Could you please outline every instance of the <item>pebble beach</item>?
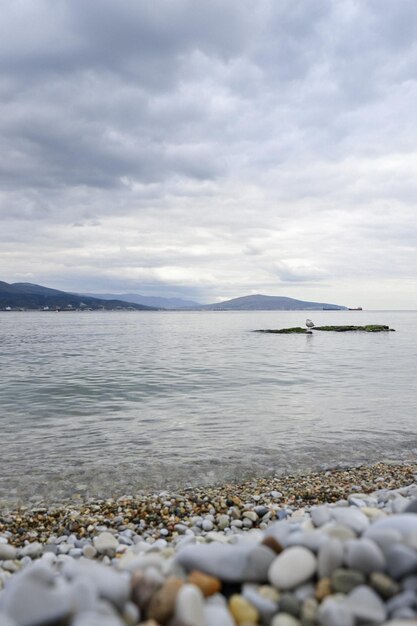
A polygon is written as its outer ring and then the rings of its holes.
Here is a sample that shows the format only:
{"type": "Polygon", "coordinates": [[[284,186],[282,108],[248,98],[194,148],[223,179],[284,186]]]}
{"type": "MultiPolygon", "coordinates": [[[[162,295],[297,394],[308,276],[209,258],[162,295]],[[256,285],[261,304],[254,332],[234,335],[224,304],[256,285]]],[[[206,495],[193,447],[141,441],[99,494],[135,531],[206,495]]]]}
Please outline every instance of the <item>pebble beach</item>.
{"type": "Polygon", "coordinates": [[[417,463],[381,463],[376,465],[259,479],[242,483],[169,492],[142,493],[103,500],[88,499],[0,510],[0,626],[255,626],[348,626],[417,624],[417,463]]]}

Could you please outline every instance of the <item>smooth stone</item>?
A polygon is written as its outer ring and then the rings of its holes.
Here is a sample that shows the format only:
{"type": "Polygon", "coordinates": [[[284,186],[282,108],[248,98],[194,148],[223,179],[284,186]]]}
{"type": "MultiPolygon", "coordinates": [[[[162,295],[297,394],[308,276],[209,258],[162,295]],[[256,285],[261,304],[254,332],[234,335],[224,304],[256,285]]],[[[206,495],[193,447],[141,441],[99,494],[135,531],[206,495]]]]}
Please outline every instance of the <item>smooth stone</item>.
{"type": "Polygon", "coordinates": [[[317,527],[321,527],[331,519],[331,515],[329,509],[326,505],[314,507],[311,511],[311,517],[313,524],[317,527]]]}
{"type": "Polygon", "coordinates": [[[330,539],[321,546],[318,555],[318,573],[320,578],[330,577],[334,570],[341,567],[343,563],[344,553],[343,545],[341,541],[337,539],[330,539]]]}
{"type": "Polygon", "coordinates": [[[271,600],[259,594],[256,588],[252,585],[245,584],[242,590],[242,595],[249,603],[255,607],[261,616],[263,622],[269,623],[274,614],[278,612],[278,603],[271,600]]]}
{"type": "Polygon", "coordinates": [[[68,557],[70,560],[65,563],[62,569],[64,576],[69,580],[73,581],[80,577],[86,577],[93,581],[98,593],[99,597],[108,601],[121,610],[129,598],[130,592],[130,581],[124,574],[100,563],[86,559],[74,560],[68,557]]]}
{"type": "Polygon", "coordinates": [[[416,592],[417,594],[417,575],[412,575],[403,579],[402,584],[402,585],[405,590],[411,590],[416,592]]]}
{"type": "Polygon", "coordinates": [[[283,593],[279,601],[279,608],[280,612],[286,613],[298,618],[300,614],[301,608],[301,602],[293,594],[289,593],[283,593]]]}
{"type": "Polygon", "coordinates": [[[161,624],[165,624],[172,617],[176,611],[176,605],[179,592],[184,585],[184,581],[178,578],[170,577],[164,583],[151,598],[147,609],[148,617],[155,620],[161,624]]]}
{"type": "Polygon", "coordinates": [[[412,607],[415,605],[417,598],[415,593],[409,589],[398,594],[390,599],[386,604],[386,608],[390,617],[397,611],[405,607],[412,607]]]}
{"type": "Polygon", "coordinates": [[[301,612],[301,620],[303,626],[316,626],[317,622],[316,620],[318,609],[318,603],[316,599],[312,597],[305,599],[302,605],[301,612]]]}
{"type": "Polygon", "coordinates": [[[285,590],[292,589],[297,586],[308,581],[314,574],[317,568],[317,560],[311,551],[301,546],[295,546],[287,549],[275,558],[270,567],[268,573],[269,581],[278,589],[285,590]]]}
{"type": "Polygon", "coordinates": [[[292,533],[288,538],[287,543],[287,547],[297,545],[303,546],[316,553],[319,551],[320,547],[328,541],[328,537],[319,529],[314,529],[312,530],[304,531],[300,531],[292,533]]]}
{"type": "Polygon", "coordinates": [[[259,613],[257,609],[247,600],[241,594],[235,594],[230,597],[229,602],[229,610],[235,621],[237,625],[244,624],[258,623],[259,619],[259,613]]]}
{"type": "Polygon", "coordinates": [[[335,522],[331,522],[323,526],[321,530],[327,534],[330,538],[337,539],[343,542],[357,538],[357,534],[353,530],[347,526],[335,522]]]}
{"type": "Polygon", "coordinates": [[[121,620],[118,616],[114,615],[106,615],[100,614],[93,612],[87,612],[79,615],[71,622],[71,626],[126,626],[125,622],[121,620]]]}
{"type": "Polygon", "coordinates": [[[236,626],[234,620],[226,606],[216,605],[207,605],[207,603],[204,607],[204,614],[205,622],[206,626],[236,626]]]}
{"type": "Polygon", "coordinates": [[[276,539],[279,544],[285,547],[288,538],[291,532],[291,527],[289,523],[285,520],[280,520],[270,525],[265,532],[265,538],[270,536],[276,539]]]}
{"type": "Polygon", "coordinates": [[[415,611],[409,607],[403,607],[394,612],[392,615],[393,618],[398,619],[407,620],[408,622],[409,626],[410,626],[410,622],[408,620],[413,620],[414,625],[415,623],[416,625],[417,621],[416,619],[417,615],[415,611]]]}
{"type": "Polygon", "coordinates": [[[331,580],[331,585],[334,591],[346,594],[352,591],[356,587],[365,583],[365,577],[363,573],[359,571],[355,570],[343,569],[337,569],[332,573],[331,580]]]}
{"type": "Polygon", "coordinates": [[[398,580],[407,575],[414,574],[417,570],[417,553],[412,549],[400,544],[396,544],[386,551],[387,563],[387,570],[390,576],[395,579],[398,580]]]}
{"type": "Polygon", "coordinates": [[[200,589],[194,585],[186,583],[179,590],[176,600],[175,613],[175,617],[186,624],[189,624],[195,626],[206,626],[204,611],[204,597],[200,589]]]}
{"type": "MultiPolygon", "coordinates": [[[[257,575],[253,572],[249,572],[247,566],[252,552],[257,548],[262,547],[254,544],[242,542],[234,544],[221,544],[217,543],[188,545],[178,552],[175,558],[176,563],[184,567],[187,572],[194,570],[198,570],[224,581],[231,582],[263,582],[265,579],[265,574],[262,567],[260,572],[261,576],[257,575]]],[[[259,550],[252,559],[256,562],[256,559],[260,554],[259,550]]]]}
{"type": "Polygon", "coordinates": [[[417,515],[410,513],[402,513],[400,514],[390,515],[375,521],[367,532],[367,536],[372,536],[373,533],[380,530],[393,530],[397,531],[402,535],[413,532],[417,532],[417,515]]]}
{"type": "Polygon", "coordinates": [[[375,542],[381,549],[385,555],[387,550],[397,543],[402,543],[402,535],[398,531],[391,529],[378,529],[374,530],[372,527],[365,533],[363,538],[368,538],[375,542]]]}
{"type": "Polygon", "coordinates": [[[415,498],[407,505],[404,511],[404,513],[417,513],[417,498],[415,498]]]}
{"type": "Polygon", "coordinates": [[[85,576],[82,576],[73,581],[70,588],[71,598],[71,605],[75,614],[95,610],[98,599],[98,593],[93,581],[85,576]]]}
{"type": "Polygon", "coordinates": [[[16,548],[12,545],[0,543],[0,561],[8,560],[12,560],[15,559],[17,552],[16,548]]]}
{"type": "Polygon", "coordinates": [[[385,574],[380,572],[375,572],[370,575],[369,580],[371,586],[380,596],[386,600],[399,593],[400,587],[395,581],[385,574]]]}
{"type": "Polygon", "coordinates": [[[270,548],[262,544],[258,544],[249,552],[246,564],[242,574],[243,580],[249,582],[251,581],[268,582],[268,572],[271,565],[276,557],[276,553],[270,548]]]}
{"type": "Polygon", "coordinates": [[[336,507],[331,510],[331,517],[338,523],[348,527],[357,534],[361,534],[369,527],[370,523],[366,515],[357,508],[349,507],[350,508],[342,507],[336,507]]]}
{"type": "Polygon", "coordinates": [[[345,560],[349,568],[359,570],[366,574],[369,574],[373,572],[384,571],[386,565],[386,561],[383,553],[376,543],[369,539],[364,538],[363,538],[347,542],[345,548],[345,560]]]}
{"type": "Polygon", "coordinates": [[[142,571],[138,571],[133,574],[131,585],[131,598],[141,611],[146,611],[153,596],[159,589],[162,585],[164,581],[150,579],[146,573],[142,571]]]}
{"type": "Polygon", "coordinates": [[[361,585],[353,590],[347,597],[346,602],[355,617],[359,620],[372,623],[373,624],[382,624],[385,620],[387,616],[387,611],[385,605],[377,594],[369,587],[365,585],[361,585]]]}
{"type": "Polygon", "coordinates": [[[46,586],[44,581],[25,576],[16,575],[5,588],[2,593],[1,600],[1,608],[6,613],[21,626],[37,626],[41,624],[47,624],[62,621],[69,617],[72,608],[71,603],[71,597],[66,587],[46,586]]]}
{"type": "Polygon", "coordinates": [[[281,613],[273,617],[270,626],[301,626],[301,622],[293,616],[289,614],[281,613]]]}
{"type": "Polygon", "coordinates": [[[320,605],[317,613],[318,621],[322,626],[355,626],[355,619],[350,607],[346,605],[345,596],[333,595],[331,596],[327,596],[320,605]]]}
{"type": "Polygon", "coordinates": [[[211,596],[219,592],[221,588],[221,583],[219,579],[199,571],[195,570],[190,574],[188,578],[188,582],[195,585],[199,587],[205,597],[211,596]]]}
{"type": "Polygon", "coordinates": [[[99,553],[100,554],[106,555],[111,557],[114,556],[119,545],[118,541],[113,534],[106,531],[101,533],[93,539],[94,546],[99,553]]]}
{"type": "Polygon", "coordinates": [[[37,542],[32,542],[34,543],[29,543],[29,544],[20,549],[20,556],[24,557],[27,556],[33,559],[40,557],[43,551],[43,547],[41,543],[37,542]]]}
{"type": "Polygon", "coordinates": [[[207,532],[213,530],[214,526],[212,521],[208,519],[204,519],[202,523],[202,529],[207,532]]]}

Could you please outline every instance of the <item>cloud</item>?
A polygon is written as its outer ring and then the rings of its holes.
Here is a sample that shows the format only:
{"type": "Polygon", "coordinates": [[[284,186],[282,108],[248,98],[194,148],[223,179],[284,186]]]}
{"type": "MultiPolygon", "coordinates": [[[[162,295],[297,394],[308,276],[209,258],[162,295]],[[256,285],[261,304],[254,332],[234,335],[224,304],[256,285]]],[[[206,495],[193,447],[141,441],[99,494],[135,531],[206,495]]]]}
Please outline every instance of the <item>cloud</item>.
{"type": "Polygon", "coordinates": [[[64,288],[93,290],[130,290],[211,299],[261,292],[304,297],[305,289],[321,300],[359,300],[369,292],[367,307],[388,301],[386,280],[396,279],[397,306],[417,306],[410,284],[417,280],[415,201],[417,62],[415,47],[417,8],[414,2],[310,0],[206,2],[202,0],[84,1],[5,0],[0,28],[0,278],[13,281],[33,273],[33,280],[64,288]]]}

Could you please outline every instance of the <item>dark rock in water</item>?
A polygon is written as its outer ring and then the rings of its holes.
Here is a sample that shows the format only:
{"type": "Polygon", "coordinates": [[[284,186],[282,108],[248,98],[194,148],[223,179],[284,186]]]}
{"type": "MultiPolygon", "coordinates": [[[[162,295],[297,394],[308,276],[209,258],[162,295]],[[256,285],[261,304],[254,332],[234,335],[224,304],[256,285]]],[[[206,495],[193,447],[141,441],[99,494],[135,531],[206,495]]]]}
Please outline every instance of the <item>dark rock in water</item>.
{"type": "MultiPolygon", "coordinates": [[[[345,332],[359,331],[362,332],[395,332],[394,329],[390,329],[388,325],[366,325],[362,326],[346,325],[338,326],[315,326],[313,330],[318,331],[345,332]]],[[[253,332],[258,332],[276,334],[311,334],[312,330],[299,327],[290,327],[292,328],[276,329],[261,329],[253,332]]]]}

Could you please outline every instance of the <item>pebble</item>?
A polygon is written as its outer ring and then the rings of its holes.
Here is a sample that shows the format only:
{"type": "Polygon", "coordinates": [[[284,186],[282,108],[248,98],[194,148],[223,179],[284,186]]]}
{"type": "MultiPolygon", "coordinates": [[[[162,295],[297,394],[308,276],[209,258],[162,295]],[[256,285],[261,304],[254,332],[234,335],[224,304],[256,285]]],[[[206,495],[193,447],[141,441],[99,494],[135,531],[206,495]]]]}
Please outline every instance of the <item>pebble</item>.
{"type": "Polygon", "coordinates": [[[345,552],[345,561],[349,568],[358,570],[366,574],[369,574],[373,572],[384,571],[386,564],[386,560],[383,553],[376,543],[369,539],[364,538],[363,538],[347,542],[345,552]]]}
{"type": "Polygon", "coordinates": [[[206,626],[205,622],[204,607],[204,598],[202,593],[199,588],[191,584],[184,584],[179,590],[176,601],[175,616],[180,622],[194,626],[206,626]]]}
{"type": "Polygon", "coordinates": [[[317,568],[317,560],[311,551],[301,546],[297,546],[289,548],[275,558],[270,567],[268,575],[270,582],[278,589],[284,590],[291,589],[309,580],[313,575],[317,568]]]}
{"type": "Polygon", "coordinates": [[[235,621],[237,625],[244,624],[249,624],[254,623],[256,624],[259,620],[259,613],[256,608],[241,595],[235,594],[231,596],[229,603],[229,609],[232,616],[235,621]]]}
{"type": "Polygon", "coordinates": [[[405,465],[401,470],[380,464],[377,468],[363,468],[285,478],[279,496],[272,496],[271,480],[263,479],[233,491],[206,487],[177,494],[161,492],[152,496],[139,496],[53,508],[24,509],[0,515],[0,557],[0,582],[0,626],[42,626],[60,622],[70,626],[240,626],[328,626],[397,625],[416,622],[417,600],[417,515],[409,507],[417,496],[416,471],[405,465]],[[407,486],[397,489],[393,476],[408,476],[407,486]],[[383,489],[368,494],[376,480],[383,489]]]}
{"type": "Polygon", "coordinates": [[[387,616],[387,610],[384,604],[378,595],[370,588],[364,585],[361,585],[354,589],[349,595],[346,602],[352,613],[358,620],[378,624],[382,624],[385,620],[387,616]]]}

